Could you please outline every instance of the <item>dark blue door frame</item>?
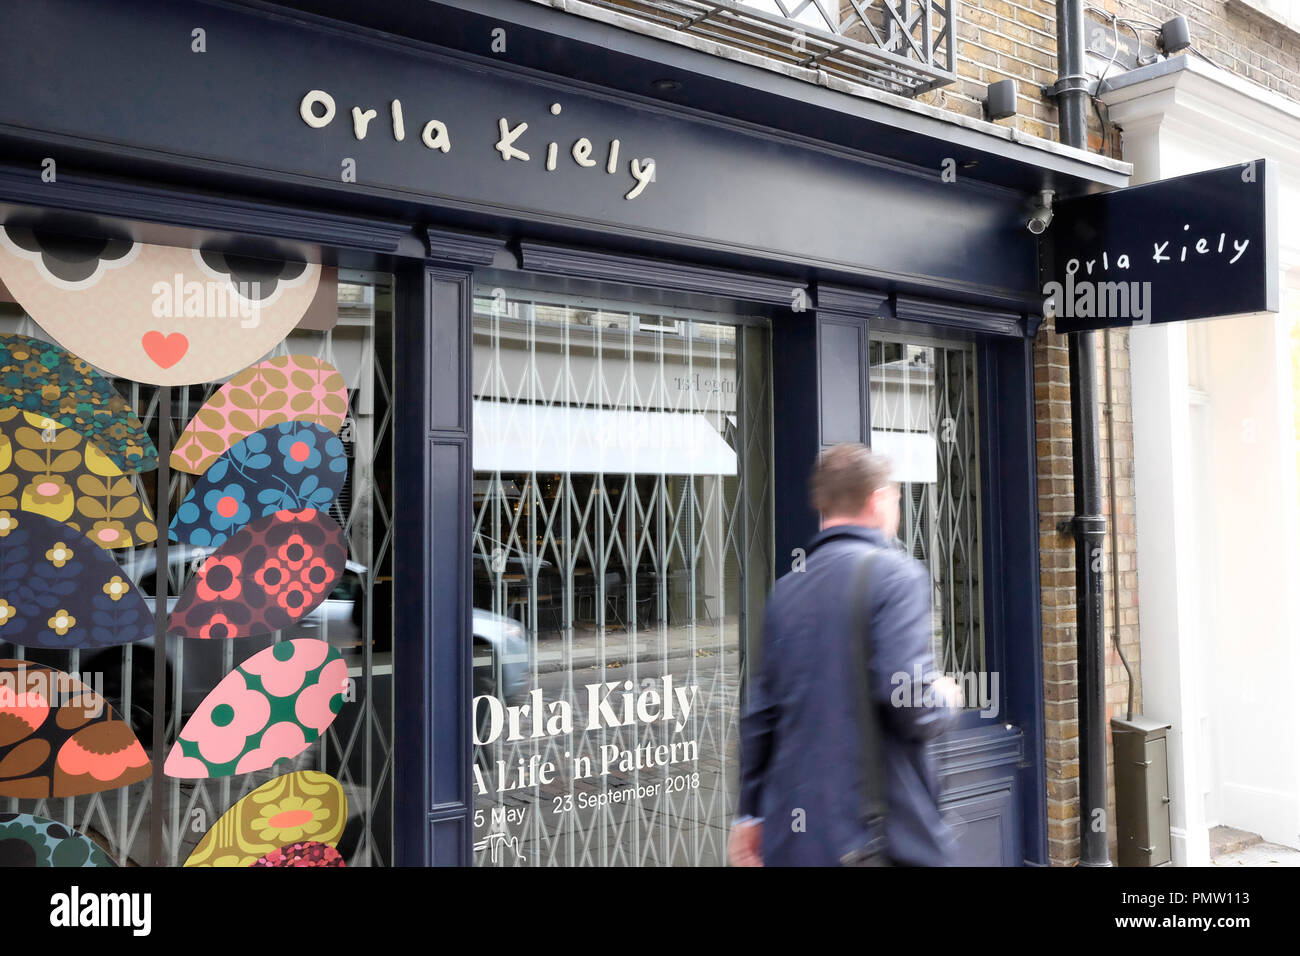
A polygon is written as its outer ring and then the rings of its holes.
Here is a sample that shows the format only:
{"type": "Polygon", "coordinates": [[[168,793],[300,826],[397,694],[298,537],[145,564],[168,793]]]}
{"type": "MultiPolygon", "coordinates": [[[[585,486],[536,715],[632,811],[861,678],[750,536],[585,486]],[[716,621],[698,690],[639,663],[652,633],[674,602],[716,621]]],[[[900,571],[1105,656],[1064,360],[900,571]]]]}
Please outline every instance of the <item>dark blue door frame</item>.
{"type": "Polygon", "coordinates": [[[472,696],[471,595],[472,427],[470,334],[472,292],[470,268],[411,262],[396,277],[407,334],[398,344],[398,374],[409,398],[400,405],[400,427],[405,426],[407,441],[399,443],[396,470],[414,502],[405,521],[398,520],[396,551],[405,570],[396,592],[410,596],[399,604],[395,618],[396,635],[424,635],[424,640],[402,642],[409,655],[399,663],[395,710],[395,858],[399,865],[468,865],[471,859],[471,751],[468,718],[472,696]]]}
{"type": "Polygon", "coordinates": [[[839,441],[870,442],[868,334],[876,329],[975,341],[978,366],[983,583],[987,668],[999,674],[998,714],[987,717],[968,711],[959,727],[935,745],[945,788],[945,808],[967,833],[965,851],[984,863],[1047,865],[1046,804],[1039,590],[1036,455],[1034,429],[1032,345],[1039,323],[1030,317],[959,304],[826,284],[816,285],[814,313],[792,313],[773,323],[774,386],[780,399],[774,403],[774,455],[779,506],[776,519],[776,559],[783,562],[816,531],[817,521],[804,492],[810,463],[821,448],[839,441]]]}

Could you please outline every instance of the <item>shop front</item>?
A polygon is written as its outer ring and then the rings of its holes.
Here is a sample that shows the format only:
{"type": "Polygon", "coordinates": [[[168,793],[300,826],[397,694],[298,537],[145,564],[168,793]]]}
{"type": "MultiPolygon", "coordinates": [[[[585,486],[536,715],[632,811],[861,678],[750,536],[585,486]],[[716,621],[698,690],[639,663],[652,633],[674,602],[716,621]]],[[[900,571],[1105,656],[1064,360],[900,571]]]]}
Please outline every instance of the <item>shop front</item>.
{"type": "MultiPolygon", "coordinates": [[[[0,811],[51,820],[89,836],[113,862],[177,865],[318,853],[356,865],[722,865],[737,788],[739,713],[759,650],[763,602],[774,578],[797,567],[815,526],[804,481],[820,447],[864,440],[892,455],[905,494],[901,541],[932,573],[936,662],[968,686],[962,727],[937,742],[948,814],[966,863],[1046,863],[1032,344],[1041,318],[1037,246],[1024,221],[1040,188],[1076,195],[1125,183],[1123,165],[873,98],[843,93],[517,0],[353,5],[55,0],[10,11],[0,42],[0,86],[25,92],[0,104],[0,320],[10,354],[0,405],[38,418],[13,424],[12,482],[0,483],[0,529],[64,525],[98,549],[63,595],[117,578],[137,599],[130,622],[91,593],[80,638],[69,606],[0,622],[4,665],[77,675],[111,706],[124,755],[95,787],[69,777],[58,740],[36,727],[50,766],[0,762],[0,811]],[[27,401],[54,361],[97,370],[122,400],[91,416],[58,391],[27,401]],[[84,450],[77,464],[46,446],[81,430],[84,446],[122,451],[114,473],[84,450]]],[[[36,552],[0,543],[0,582],[43,609],[36,552]]]]}

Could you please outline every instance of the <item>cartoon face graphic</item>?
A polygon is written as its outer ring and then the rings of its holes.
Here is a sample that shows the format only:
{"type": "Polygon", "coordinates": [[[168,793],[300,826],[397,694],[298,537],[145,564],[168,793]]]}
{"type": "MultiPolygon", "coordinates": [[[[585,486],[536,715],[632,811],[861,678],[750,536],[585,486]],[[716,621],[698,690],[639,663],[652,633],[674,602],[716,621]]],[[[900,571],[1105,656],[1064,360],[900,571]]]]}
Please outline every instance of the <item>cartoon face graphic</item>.
{"type": "Polygon", "coordinates": [[[315,295],[321,272],[319,265],[298,260],[261,259],[224,252],[139,243],[124,237],[93,239],[45,230],[26,222],[11,221],[0,227],[0,279],[37,324],[62,346],[111,375],[157,385],[198,384],[227,378],[271,351],[299,322],[315,295]]]}

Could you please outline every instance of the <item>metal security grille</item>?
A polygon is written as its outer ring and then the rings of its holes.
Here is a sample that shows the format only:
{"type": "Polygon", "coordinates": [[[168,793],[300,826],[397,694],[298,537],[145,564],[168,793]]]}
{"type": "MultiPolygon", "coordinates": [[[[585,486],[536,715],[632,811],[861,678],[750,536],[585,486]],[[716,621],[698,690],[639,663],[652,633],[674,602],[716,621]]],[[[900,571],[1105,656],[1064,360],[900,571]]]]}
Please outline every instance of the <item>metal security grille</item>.
{"type": "Polygon", "coordinates": [[[893,457],[902,488],[899,536],[908,551],[931,570],[935,626],[934,651],[936,666],[948,675],[977,675],[985,670],[982,604],[976,358],[973,345],[872,336],[869,344],[873,446],[893,457]]]}
{"type": "Polygon", "coordinates": [[[956,18],[955,0],[683,0],[588,0],[564,5],[567,10],[581,14],[594,7],[608,8],[635,20],[689,34],[790,65],[813,69],[910,97],[956,80],[954,40],[956,18]]]}
{"type": "Polygon", "coordinates": [[[620,304],[480,287],[475,298],[474,339],[475,407],[473,545],[475,612],[475,863],[479,865],[715,865],[723,863],[738,775],[738,688],[773,572],[768,335],[763,326],[722,324],[711,314],[645,312],[620,304]],[[612,727],[589,690],[594,685],[616,705],[625,689],[636,695],[695,689],[686,720],[635,720],[612,727]],[[494,735],[488,700],[537,708],[554,720],[557,700],[572,704],[571,728],[552,723],[538,731],[530,716],[494,735]],[[526,768],[548,764],[556,769],[551,780],[528,779],[526,768]]]}
{"type": "MultiPolygon", "coordinates": [[[[149,749],[155,717],[165,714],[168,747],[201,699],[236,665],[271,643],[292,637],[318,637],[335,645],[347,661],[356,699],[348,701],[321,740],[293,762],[281,761],[273,769],[211,780],[165,779],[162,814],[153,814],[150,781],[83,797],[40,800],[0,799],[0,808],[58,820],[92,837],[119,866],[149,863],[151,828],[160,828],[165,864],[179,867],[211,826],[235,802],[265,782],[293,770],[314,769],[332,774],[342,785],[349,804],[349,820],[337,847],[349,866],[386,865],[392,861],[392,466],[393,432],[391,278],[383,274],[340,275],[339,322],[328,332],[295,331],[270,355],[305,354],[330,361],[343,373],[352,404],[343,435],[350,452],[348,509],[333,508],[349,544],[349,563],[342,580],[323,606],[287,633],[228,641],[197,641],[168,637],[169,682],[166,688],[155,688],[153,640],[102,651],[47,652],[0,643],[0,657],[32,660],[88,678],[149,749]]],[[[171,416],[161,415],[157,388],[117,379],[114,386],[131,404],[157,444],[161,419],[171,429],[172,443],[221,383],[173,389],[171,416]]],[[[156,594],[156,551],[151,547],[113,553],[144,595],[156,594]]],[[[173,542],[168,567],[168,600],[174,602],[193,576],[199,555],[173,542]]],[[[197,477],[171,470],[172,515],[197,477]]],[[[145,501],[156,502],[156,472],[133,476],[137,491],[145,501]]],[[[26,316],[2,329],[48,339],[26,316]]],[[[153,753],[155,775],[162,773],[161,761],[153,753]]]]}

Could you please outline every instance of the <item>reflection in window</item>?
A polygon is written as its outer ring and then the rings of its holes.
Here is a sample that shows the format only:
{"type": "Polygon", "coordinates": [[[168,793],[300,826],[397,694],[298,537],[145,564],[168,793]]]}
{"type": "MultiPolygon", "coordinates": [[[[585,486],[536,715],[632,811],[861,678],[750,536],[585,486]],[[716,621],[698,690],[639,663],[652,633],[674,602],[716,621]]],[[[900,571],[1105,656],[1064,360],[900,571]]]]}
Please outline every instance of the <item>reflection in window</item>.
{"type": "Polygon", "coordinates": [[[892,457],[901,487],[900,539],[910,554],[929,568],[933,590],[935,664],[948,675],[982,674],[985,664],[981,586],[980,506],[975,361],[974,346],[958,343],[924,343],[872,335],[870,342],[870,401],[873,449],[892,457]]]}
{"type": "Polygon", "coordinates": [[[767,333],[759,326],[723,324],[711,314],[642,312],[625,304],[482,289],[474,300],[474,538],[475,862],[480,865],[646,865],[721,864],[735,795],[737,696],[746,645],[772,576],[767,333]],[[510,705],[540,705],[546,720],[520,716],[519,734],[508,722],[510,705]],[[531,778],[533,766],[554,768],[547,781],[531,778]]]}

